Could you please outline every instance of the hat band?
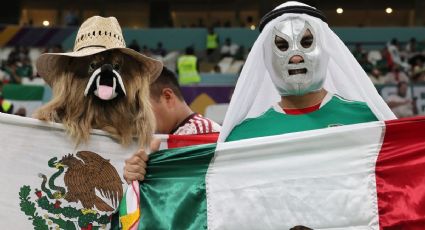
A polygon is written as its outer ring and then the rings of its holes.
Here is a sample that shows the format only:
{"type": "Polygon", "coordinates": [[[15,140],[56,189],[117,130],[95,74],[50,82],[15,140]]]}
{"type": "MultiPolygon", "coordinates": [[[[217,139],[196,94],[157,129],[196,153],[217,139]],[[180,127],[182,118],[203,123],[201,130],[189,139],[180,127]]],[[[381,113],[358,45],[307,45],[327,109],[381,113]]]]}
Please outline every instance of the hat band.
{"type": "Polygon", "coordinates": [[[90,46],[85,46],[78,49],[77,51],[79,51],[86,48],[95,48],[93,47],[98,48],[105,48],[106,50],[106,46],[98,45],[88,45],[90,46]]]}
{"type": "Polygon", "coordinates": [[[261,32],[267,23],[268,23],[272,20],[284,14],[289,13],[301,14],[305,14],[321,19],[324,23],[325,21],[326,24],[327,20],[323,13],[319,10],[311,7],[305,6],[288,6],[275,10],[274,10],[266,14],[261,20],[259,26],[259,31],[261,32]]]}

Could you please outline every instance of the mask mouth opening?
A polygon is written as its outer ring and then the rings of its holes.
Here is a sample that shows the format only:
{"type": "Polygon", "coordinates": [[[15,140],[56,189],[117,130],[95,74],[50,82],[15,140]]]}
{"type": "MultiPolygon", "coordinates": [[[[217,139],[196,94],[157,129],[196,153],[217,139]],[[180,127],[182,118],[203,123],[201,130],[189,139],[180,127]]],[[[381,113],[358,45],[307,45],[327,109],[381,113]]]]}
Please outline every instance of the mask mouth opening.
{"type": "Polygon", "coordinates": [[[306,74],[307,72],[307,68],[301,68],[299,69],[292,69],[288,70],[288,74],[291,75],[302,74],[306,74]]]}

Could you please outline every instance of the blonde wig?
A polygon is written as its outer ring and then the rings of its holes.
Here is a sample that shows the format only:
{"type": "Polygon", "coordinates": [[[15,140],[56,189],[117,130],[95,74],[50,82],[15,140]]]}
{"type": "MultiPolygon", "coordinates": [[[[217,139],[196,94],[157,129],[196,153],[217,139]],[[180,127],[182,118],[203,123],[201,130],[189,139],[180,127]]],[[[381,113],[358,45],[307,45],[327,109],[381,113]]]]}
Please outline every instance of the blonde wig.
{"type": "Polygon", "coordinates": [[[41,120],[57,122],[63,123],[69,135],[74,139],[77,144],[88,141],[91,129],[100,129],[109,133],[123,145],[127,145],[132,142],[133,138],[137,138],[141,147],[145,147],[149,145],[153,133],[155,129],[154,117],[149,100],[149,88],[150,84],[149,80],[151,76],[141,76],[145,72],[139,62],[134,61],[131,57],[116,50],[102,52],[95,55],[84,57],[61,57],[56,60],[57,71],[49,73],[55,75],[50,77],[53,79],[51,84],[53,93],[52,100],[42,107],[35,113],[35,117],[41,120]],[[119,95],[118,97],[108,101],[102,100],[92,94],[84,96],[84,92],[90,78],[89,71],[90,66],[93,62],[110,64],[114,66],[120,65],[120,74],[126,91],[126,95],[119,95]]]}

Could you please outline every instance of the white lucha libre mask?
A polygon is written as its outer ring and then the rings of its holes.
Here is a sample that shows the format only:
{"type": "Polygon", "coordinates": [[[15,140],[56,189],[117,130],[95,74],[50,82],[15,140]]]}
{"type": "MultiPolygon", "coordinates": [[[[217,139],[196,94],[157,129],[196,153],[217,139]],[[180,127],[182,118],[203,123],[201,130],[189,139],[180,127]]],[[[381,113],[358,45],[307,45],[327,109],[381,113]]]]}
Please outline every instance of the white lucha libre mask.
{"type": "Polygon", "coordinates": [[[271,38],[272,54],[271,60],[273,71],[271,78],[278,91],[281,96],[296,95],[302,95],[320,90],[324,84],[329,56],[323,50],[319,41],[319,37],[309,22],[300,18],[289,18],[276,24],[273,29],[271,38]]]}

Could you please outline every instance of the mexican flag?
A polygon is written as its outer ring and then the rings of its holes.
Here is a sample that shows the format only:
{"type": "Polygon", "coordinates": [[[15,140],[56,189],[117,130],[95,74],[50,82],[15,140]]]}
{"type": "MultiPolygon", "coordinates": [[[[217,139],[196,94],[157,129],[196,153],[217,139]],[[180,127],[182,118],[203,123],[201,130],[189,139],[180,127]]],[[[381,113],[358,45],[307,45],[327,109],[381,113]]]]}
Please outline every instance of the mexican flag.
{"type": "Polygon", "coordinates": [[[16,113],[19,108],[25,108],[26,112],[26,116],[30,117],[33,113],[37,109],[43,104],[43,99],[45,91],[45,86],[29,85],[7,84],[3,88],[3,94],[4,98],[12,103],[14,107],[13,113],[16,113]]]}
{"type": "MultiPolygon", "coordinates": [[[[33,119],[0,113],[0,208],[0,229],[64,229],[68,230],[77,229],[109,229],[114,216],[118,209],[119,201],[123,198],[127,185],[122,177],[124,161],[134,154],[138,148],[137,143],[126,147],[121,146],[105,133],[94,129],[89,143],[76,146],[68,137],[62,125],[53,123],[47,123],[33,119]]],[[[161,139],[161,145],[167,148],[199,143],[199,137],[194,137],[182,140],[176,137],[164,135],[156,137],[161,139]]]]}
{"type": "Polygon", "coordinates": [[[425,117],[410,119],[342,126],[310,131],[215,144],[209,144],[163,150],[150,155],[146,179],[138,186],[129,187],[120,206],[120,212],[123,229],[338,229],[424,229],[425,223],[425,117]]]}

